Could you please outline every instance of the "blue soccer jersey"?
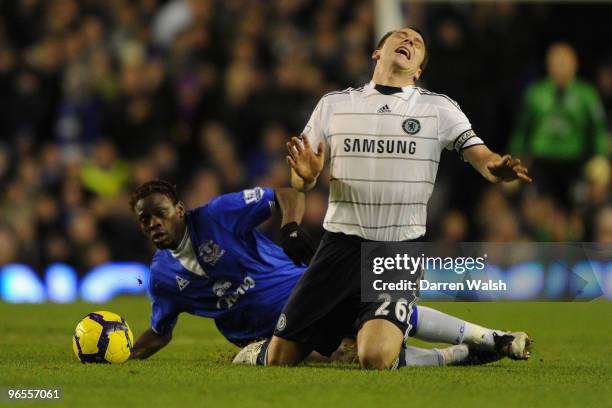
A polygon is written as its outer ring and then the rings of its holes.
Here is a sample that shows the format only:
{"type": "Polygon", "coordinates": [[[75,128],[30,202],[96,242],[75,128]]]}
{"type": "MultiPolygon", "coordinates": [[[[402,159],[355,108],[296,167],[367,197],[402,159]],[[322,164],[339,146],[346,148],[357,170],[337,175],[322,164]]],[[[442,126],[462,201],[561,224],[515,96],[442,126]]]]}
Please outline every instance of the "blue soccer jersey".
{"type": "Polygon", "coordinates": [[[298,267],[287,257],[281,248],[254,228],[269,217],[275,202],[274,190],[267,188],[257,188],[220,196],[203,206],[187,212],[187,226],[195,260],[200,267],[197,274],[189,270],[169,250],[158,250],[153,257],[149,285],[149,293],[152,303],[151,327],[158,334],[169,334],[176,324],[180,313],[186,312],[194,315],[213,318],[220,332],[231,342],[241,345],[258,338],[271,336],[278,317],[291,291],[304,271],[304,268],[298,267]]]}

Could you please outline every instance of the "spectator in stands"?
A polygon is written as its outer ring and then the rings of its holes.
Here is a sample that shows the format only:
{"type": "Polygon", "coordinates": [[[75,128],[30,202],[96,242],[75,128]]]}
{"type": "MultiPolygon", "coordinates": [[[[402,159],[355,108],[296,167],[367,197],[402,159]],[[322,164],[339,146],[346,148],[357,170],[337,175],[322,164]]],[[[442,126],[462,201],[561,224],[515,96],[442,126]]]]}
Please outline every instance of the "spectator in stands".
{"type": "Polygon", "coordinates": [[[129,179],[129,167],[119,157],[115,146],[109,139],[103,139],[98,142],[94,148],[93,159],[86,161],[82,169],[81,180],[85,189],[92,193],[101,197],[112,198],[120,194],[125,188],[129,179]]]}
{"type": "Polygon", "coordinates": [[[564,208],[571,208],[572,200],[571,187],[582,174],[582,168],[588,159],[596,155],[608,155],[608,134],[604,112],[597,90],[585,81],[576,78],[578,59],[575,51],[568,43],[554,43],[549,48],[547,54],[547,65],[548,77],[531,85],[526,91],[522,110],[515,133],[512,138],[510,150],[513,155],[518,155],[532,160],[531,168],[535,183],[541,192],[551,194],[564,208]]]}

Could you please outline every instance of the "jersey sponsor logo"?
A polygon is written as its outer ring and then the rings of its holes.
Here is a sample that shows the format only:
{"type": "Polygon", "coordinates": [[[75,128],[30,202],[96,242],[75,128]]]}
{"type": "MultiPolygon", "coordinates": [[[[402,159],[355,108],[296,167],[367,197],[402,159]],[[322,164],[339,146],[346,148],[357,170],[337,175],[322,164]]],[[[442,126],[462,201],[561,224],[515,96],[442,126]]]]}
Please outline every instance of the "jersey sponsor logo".
{"type": "Polygon", "coordinates": [[[255,281],[251,276],[246,276],[243,281],[233,292],[226,294],[226,292],[231,286],[231,282],[225,280],[217,281],[213,286],[212,290],[218,298],[216,305],[218,309],[229,309],[238,301],[240,297],[246,294],[248,290],[255,286],[255,281]]]}
{"type": "Polygon", "coordinates": [[[254,187],[256,188],[244,190],[243,193],[243,198],[245,202],[246,205],[251,204],[260,201],[264,194],[264,193],[263,189],[259,187],[254,187]]]}
{"type": "Polygon", "coordinates": [[[200,257],[206,263],[212,266],[214,266],[224,254],[225,250],[221,249],[219,245],[214,242],[213,240],[209,240],[198,247],[198,253],[200,257]]]}
{"type": "Polygon", "coordinates": [[[415,154],[416,148],[416,141],[398,140],[368,139],[369,138],[345,138],[343,142],[343,148],[344,152],[371,153],[386,153],[391,154],[395,153],[406,154],[415,154]]]}
{"type": "Polygon", "coordinates": [[[457,137],[454,144],[454,149],[458,152],[459,152],[467,141],[471,138],[477,135],[476,134],[472,129],[469,129],[457,137]]]}
{"type": "Polygon", "coordinates": [[[421,128],[421,124],[420,123],[417,119],[409,118],[405,120],[404,120],[402,124],[402,129],[407,133],[412,135],[417,133],[419,132],[421,128]]]}
{"type": "Polygon", "coordinates": [[[228,280],[220,280],[215,282],[212,289],[215,294],[217,297],[221,297],[225,294],[226,290],[230,288],[232,283],[228,280]]]}
{"type": "Polygon", "coordinates": [[[286,325],[286,316],[283,312],[279,317],[279,318],[276,325],[276,331],[281,332],[285,329],[286,325]]]}
{"type": "Polygon", "coordinates": [[[176,281],[180,291],[182,291],[190,282],[190,281],[181,277],[177,275],[176,276],[176,281]]]}

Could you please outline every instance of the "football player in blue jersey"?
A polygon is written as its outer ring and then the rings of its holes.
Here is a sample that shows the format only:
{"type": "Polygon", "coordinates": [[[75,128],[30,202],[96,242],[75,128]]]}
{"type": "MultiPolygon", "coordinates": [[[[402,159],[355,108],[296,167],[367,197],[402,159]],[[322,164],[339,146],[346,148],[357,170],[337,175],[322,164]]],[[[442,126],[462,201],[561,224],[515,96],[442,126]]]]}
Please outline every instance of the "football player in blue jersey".
{"type": "MultiPolygon", "coordinates": [[[[130,358],[147,358],[168,344],[180,313],[184,312],[199,316],[213,318],[220,333],[236,346],[244,346],[272,335],[284,305],[315,252],[315,243],[299,225],[304,211],[304,195],[291,188],[255,188],[217,197],[204,206],[187,211],[173,184],[156,179],[139,186],[131,196],[130,204],[142,231],[158,249],[153,256],[148,288],[152,304],[151,327],[137,338],[130,358]],[[270,217],[275,208],[281,210],[281,248],[255,228],[270,217]]],[[[456,344],[442,349],[407,348],[407,365],[444,365],[477,360],[483,362],[507,356],[516,359],[529,358],[529,346],[519,337],[501,331],[488,329],[423,306],[414,306],[410,334],[422,340],[456,344]]]]}

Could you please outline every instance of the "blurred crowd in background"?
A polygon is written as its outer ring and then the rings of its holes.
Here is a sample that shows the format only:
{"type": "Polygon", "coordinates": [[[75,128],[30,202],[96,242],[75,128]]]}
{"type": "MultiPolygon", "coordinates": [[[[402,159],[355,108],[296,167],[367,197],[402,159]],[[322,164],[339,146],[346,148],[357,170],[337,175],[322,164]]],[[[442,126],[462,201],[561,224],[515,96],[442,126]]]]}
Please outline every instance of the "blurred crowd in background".
{"type": "MultiPolygon", "coordinates": [[[[371,78],[375,12],[372,1],[330,0],[0,0],[0,263],[23,262],[40,269],[52,262],[68,262],[81,272],[112,259],[148,262],[153,249],[139,233],[127,203],[130,190],[149,179],[160,178],[175,182],[188,207],[200,206],[216,195],[258,185],[287,187],[289,171],[285,161],[285,141],[300,132],[319,98],[328,91],[364,85],[371,78]]],[[[608,134],[612,118],[612,51],[606,41],[612,34],[607,21],[612,5],[492,3],[405,3],[405,19],[425,32],[430,61],[419,85],[457,100],[480,136],[494,151],[515,153],[538,171],[534,185],[490,185],[454,154],[445,151],[429,209],[428,240],[519,241],[612,241],[612,209],[608,134]],[[571,125],[573,129],[551,145],[571,144],[571,154],[541,149],[538,125],[554,123],[559,132],[571,125]],[[554,68],[573,65],[582,84],[578,93],[565,92],[574,81],[572,70],[554,68]],[[559,42],[563,55],[551,55],[550,45],[559,42]],[[564,86],[549,78],[566,75],[564,86]],[[549,103],[549,111],[537,111],[549,103]],[[588,94],[588,103],[579,99],[588,94]]],[[[327,175],[321,176],[318,189],[308,194],[304,224],[318,237],[327,204],[327,175]]],[[[277,224],[269,223],[262,227],[274,236],[277,224]]]]}

